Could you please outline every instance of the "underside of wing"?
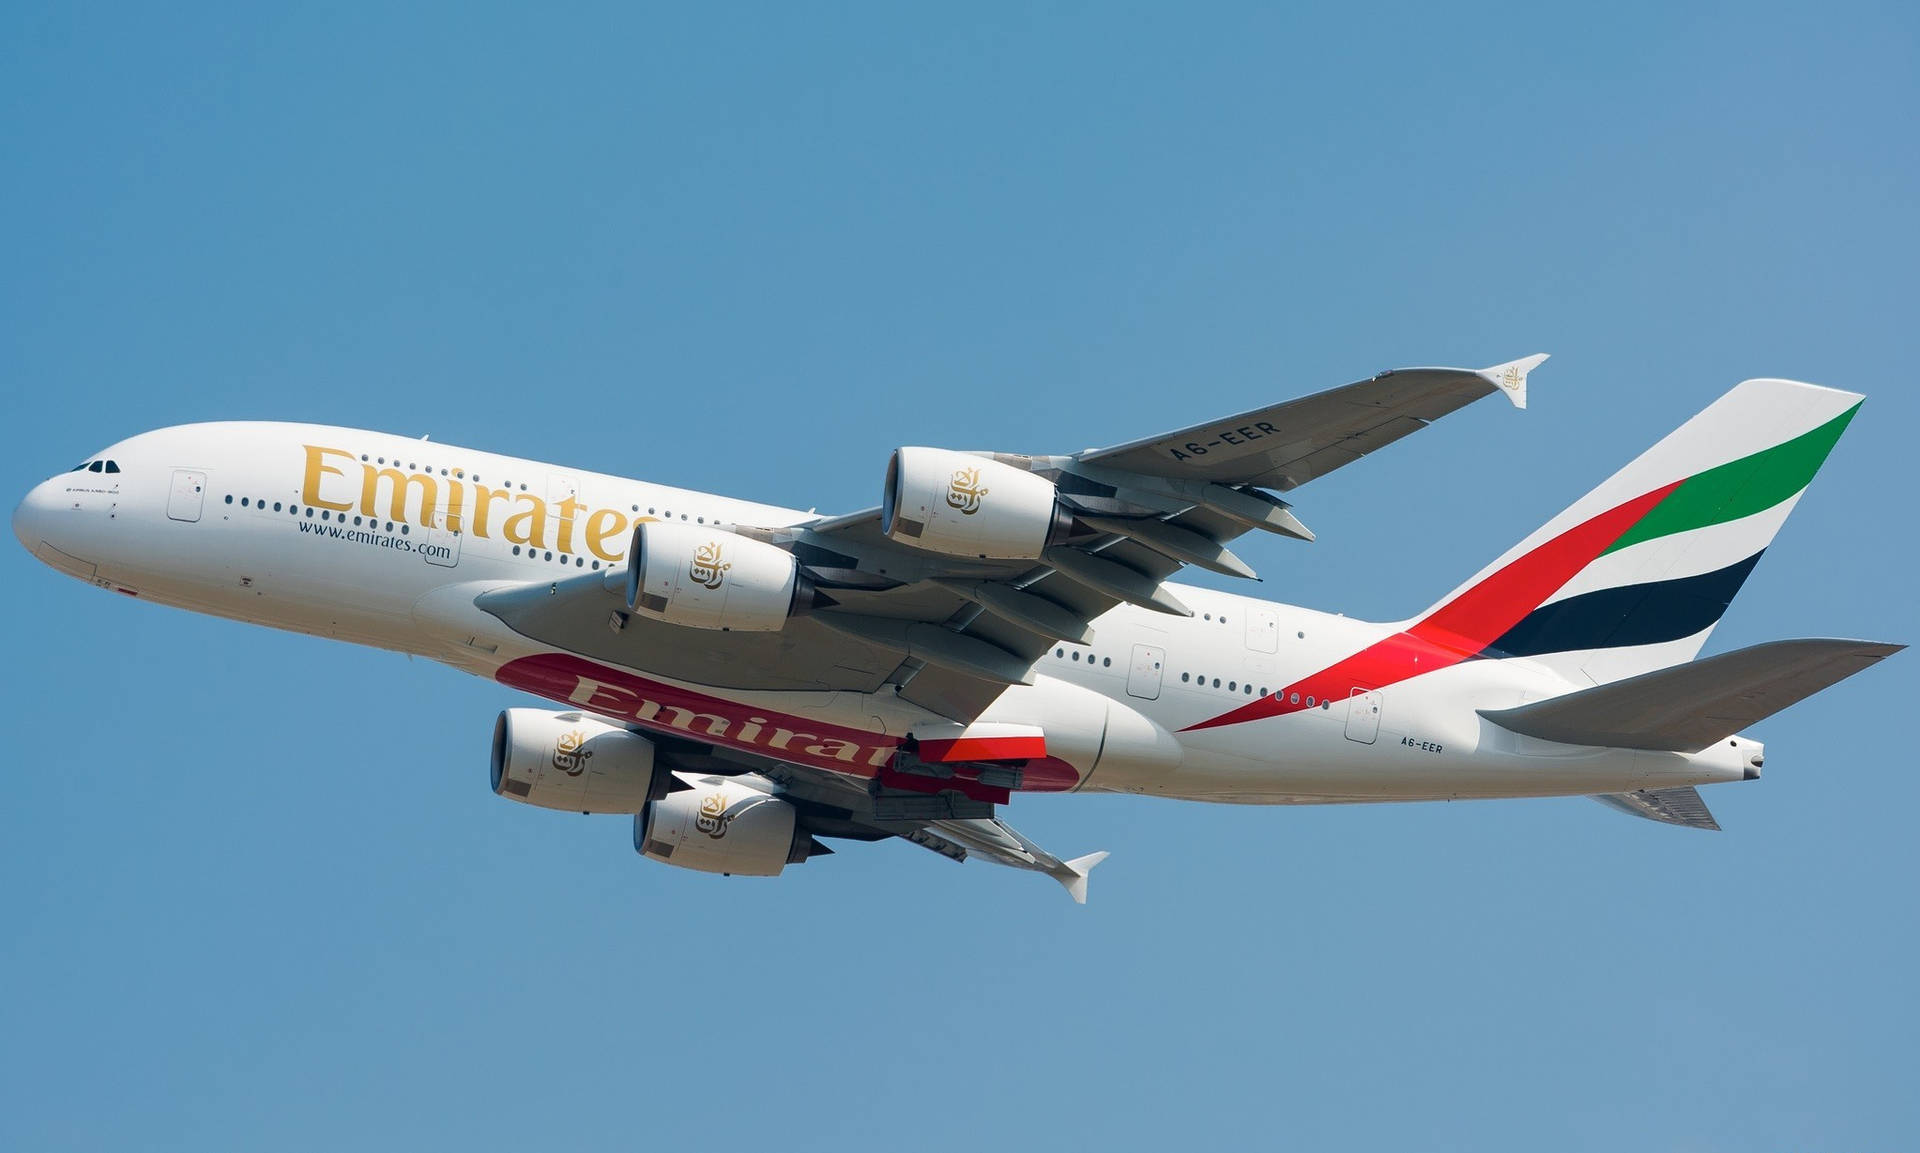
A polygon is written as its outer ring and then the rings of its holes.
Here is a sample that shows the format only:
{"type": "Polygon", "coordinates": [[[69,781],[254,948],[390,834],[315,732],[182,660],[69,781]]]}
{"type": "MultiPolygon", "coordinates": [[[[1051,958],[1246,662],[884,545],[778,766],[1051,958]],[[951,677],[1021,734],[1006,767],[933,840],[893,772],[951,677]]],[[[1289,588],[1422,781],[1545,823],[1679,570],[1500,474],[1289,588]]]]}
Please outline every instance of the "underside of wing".
{"type": "Polygon", "coordinates": [[[661,760],[677,772],[741,777],[755,781],[796,809],[801,826],[810,837],[872,842],[896,837],[958,862],[976,858],[995,864],[1042,873],[1062,884],[1077,903],[1085,903],[1088,873],[1108,855],[1104,851],[1064,861],[997,818],[994,805],[949,793],[923,793],[884,788],[837,774],[728,749],[655,737],[661,760]]]}

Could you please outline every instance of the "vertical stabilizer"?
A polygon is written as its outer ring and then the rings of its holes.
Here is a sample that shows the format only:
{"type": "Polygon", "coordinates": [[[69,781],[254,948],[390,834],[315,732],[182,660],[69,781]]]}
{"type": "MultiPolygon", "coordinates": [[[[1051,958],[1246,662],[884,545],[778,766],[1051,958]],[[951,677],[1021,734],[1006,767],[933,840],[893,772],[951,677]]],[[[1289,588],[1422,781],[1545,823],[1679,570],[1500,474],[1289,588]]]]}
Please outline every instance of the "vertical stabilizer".
{"type": "Polygon", "coordinates": [[[1602,683],[1692,660],[1862,403],[1860,395],[1786,380],[1760,379],[1743,382],[1512,549],[1419,618],[1415,631],[1448,637],[1489,657],[1529,657],[1554,666],[1570,677],[1602,683]]]}

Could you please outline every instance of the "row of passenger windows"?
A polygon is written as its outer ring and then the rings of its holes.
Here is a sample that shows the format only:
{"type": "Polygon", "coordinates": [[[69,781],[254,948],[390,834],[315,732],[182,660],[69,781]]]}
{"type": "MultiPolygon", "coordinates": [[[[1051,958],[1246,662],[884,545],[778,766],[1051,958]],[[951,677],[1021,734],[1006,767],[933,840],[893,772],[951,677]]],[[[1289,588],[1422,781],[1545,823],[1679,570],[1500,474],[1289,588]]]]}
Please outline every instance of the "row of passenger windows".
{"type": "MultiPolygon", "coordinates": [[[[437,470],[438,475],[464,479],[476,484],[485,483],[480,474],[466,475],[463,469],[442,467],[437,470]]],[[[403,466],[410,471],[417,471],[432,475],[437,471],[432,465],[420,466],[410,461],[403,466]]],[[[389,463],[385,456],[371,457],[364,453],[359,455],[362,462],[384,466],[389,463]]],[[[527,483],[522,482],[517,485],[509,480],[500,482],[500,487],[511,490],[528,491],[527,483]]],[[[666,519],[672,519],[674,514],[669,510],[663,513],[656,513],[657,506],[646,508],[646,515],[659,515],[666,519]]],[[[639,514],[642,508],[636,502],[630,506],[632,513],[639,514]]],[[[691,518],[698,524],[708,523],[703,515],[691,518]]],[[[397,456],[391,463],[395,468],[402,467],[397,456]]],[[[683,512],[678,518],[684,521],[689,519],[689,515],[683,512]]],[[[118,471],[117,466],[110,466],[107,471],[118,471]]],[[[714,522],[717,526],[721,522],[717,517],[714,522]]]]}
{"type": "MultiPolygon", "coordinates": [[[[656,514],[656,507],[648,507],[645,512],[649,516],[657,515],[664,520],[674,519],[671,510],[656,514]]],[[[704,515],[694,518],[696,523],[703,524],[707,523],[704,515]]],[[[640,512],[640,506],[633,504],[630,509],[636,514],[640,512]]],[[[680,520],[685,521],[689,519],[688,514],[683,513],[679,515],[680,520]]],[[[717,526],[723,524],[717,516],[713,523],[717,526]]]]}
{"type": "MultiPolygon", "coordinates": [[[[483,479],[478,473],[468,477],[463,468],[452,468],[442,467],[437,470],[438,475],[467,480],[476,484],[483,483],[483,479]]],[[[418,466],[413,462],[408,462],[404,467],[408,470],[433,475],[436,471],[433,465],[418,466]]],[[[370,459],[369,454],[362,453],[359,459],[364,463],[373,463],[379,466],[385,466],[390,462],[383,456],[370,459]]],[[[500,487],[513,490],[516,486],[510,481],[502,481],[500,487]]],[[[399,458],[395,457],[391,463],[396,468],[402,467],[399,458]]],[[[523,482],[517,486],[519,491],[527,491],[527,485],[523,482]]]]}
{"type": "MultiPolygon", "coordinates": [[[[266,500],[228,494],[224,498],[224,503],[245,508],[269,509],[269,504],[266,500]]],[[[273,512],[287,511],[296,516],[315,517],[316,509],[275,501],[270,506],[273,512]]],[[[516,556],[525,555],[531,559],[555,560],[555,553],[515,544],[511,551],[516,556]]],[[[585,568],[589,562],[586,557],[559,554],[558,564],[585,568]]],[[[380,529],[383,523],[376,519],[355,515],[350,519],[353,526],[380,529]]],[[[337,520],[343,524],[348,523],[348,514],[317,509],[319,519],[326,521],[337,520]]],[[[388,521],[384,523],[384,531],[410,535],[410,525],[388,521]]],[[[590,563],[593,570],[601,569],[601,562],[596,559],[590,563]]]]}
{"type": "Polygon", "coordinates": [[[83,462],[68,471],[73,472],[87,471],[94,473],[118,473],[122,471],[115,460],[94,460],[89,462],[83,462]]]}
{"type": "MultiPolygon", "coordinates": [[[[1221,678],[1187,672],[1183,672],[1180,677],[1182,684],[1190,684],[1199,688],[1212,688],[1245,695],[1254,695],[1256,690],[1255,683],[1229,680],[1223,685],[1221,678]]],[[[1077,662],[1082,660],[1082,654],[1077,650],[1070,652],[1063,646],[1055,649],[1056,659],[1071,659],[1077,662]]],[[[1087,653],[1084,657],[1085,664],[1092,666],[1098,661],[1100,667],[1112,667],[1111,657],[1097,657],[1092,653],[1087,653]]],[[[1305,698],[1306,706],[1330,709],[1332,700],[1319,700],[1312,695],[1305,698]]],[[[1300,704],[1302,700],[1298,692],[1291,694],[1291,703],[1300,704]]],[[[1268,686],[1258,686],[1258,696],[1268,696],[1268,686]]],[[[1276,700],[1283,699],[1287,694],[1273,694],[1276,700]]]]}
{"type": "MultiPolygon", "coordinates": [[[[1208,678],[1203,674],[1192,674],[1183,672],[1180,679],[1184,683],[1192,683],[1201,688],[1211,687],[1217,689],[1223,688],[1219,677],[1212,678],[1210,686],[1208,678]]],[[[1253,683],[1247,682],[1244,686],[1236,680],[1226,682],[1225,689],[1230,692],[1242,692],[1246,695],[1251,695],[1255,692],[1253,683]]],[[[1259,690],[1260,695],[1265,696],[1268,690],[1263,685],[1259,690]]]]}
{"type": "MultiPolygon", "coordinates": [[[[343,524],[348,523],[348,514],[343,512],[337,513],[327,510],[274,501],[269,508],[276,513],[285,511],[297,517],[303,514],[310,519],[315,517],[317,512],[319,519],[329,521],[336,520],[343,524]]],[[[225,504],[267,511],[270,503],[263,499],[242,496],[236,499],[231,493],[224,497],[225,504]]],[[[379,519],[353,515],[352,525],[378,529],[383,525],[379,519]]],[[[398,531],[402,536],[410,533],[408,524],[386,521],[383,530],[390,532],[398,531]]]]}
{"type": "MultiPolygon", "coordinates": [[[[1221,678],[1215,677],[1210,679],[1203,674],[1184,673],[1180,674],[1182,683],[1191,683],[1200,688],[1222,689],[1221,678]]],[[[1245,683],[1229,680],[1225,686],[1225,691],[1253,695],[1256,687],[1250,682],[1245,683]]],[[[1322,700],[1310,695],[1303,701],[1307,707],[1330,709],[1332,703],[1331,699],[1322,700]]],[[[1284,700],[1296,705],[1302,703],[1301,693],[1289,693],[1272,693],[1275,700],[1284,700]]],[[[1267,686],[1259,686],[1258,694],[1264,697],[1269,695],[1267,686]]]]}
{"type": "MultiPolygon", "coordinates": [[[[545,551],[523,546],[517,544],[512,547],[512,555],[519,556],[524,553],[529,559],[536,559],[551,562],[556,559],[556,554],[551,551],[545,551]]],[[[563,566],[570,564],[574,567],[587,567],[587,558],[580,556],[570,556],[563,553],[558,555],[558,563],[563,566]]],[[[602,566],[598,559],[591,561],[591,567],[596,571],[602,566]]]]}

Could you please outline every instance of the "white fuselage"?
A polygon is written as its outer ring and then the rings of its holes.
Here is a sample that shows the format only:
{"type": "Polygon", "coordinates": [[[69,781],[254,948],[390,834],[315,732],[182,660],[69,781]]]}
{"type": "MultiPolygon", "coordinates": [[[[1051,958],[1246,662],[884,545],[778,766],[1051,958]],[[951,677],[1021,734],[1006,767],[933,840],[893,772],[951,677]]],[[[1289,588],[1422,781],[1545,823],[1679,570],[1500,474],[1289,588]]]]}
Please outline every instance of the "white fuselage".
{"type": "MultiPolygon", "coordinates": [[[[756,691],[671,680],[639,663],[616,666],[531,641],[472,604],[477,592],[618,569],[638,519],[780,528],[812,519],[802,512],[346,427],[226,422],[176,427],[136,436],[98,454],[118,470],[61,473],[36,488],[14,513],[15,534],[46,563],[102,587],[201,612],[416,654],[622,722],[870,777],[912,727],[940,719],[884,690],[878,693],[756,691]]],[[[1398,629],[1184,585],[1177,595],[1195,614],[1182,619],[1121,604],[1094,621],[1094,644],[1060,644],[1035,664],[1033,685],[1010,687],[986,716],[1040,725],[1074,772],[1027,787],[1132,793],[1220,802],[1273,803],[1596,794],[1739,780],[1757,745],[1743,740],[1691,755],[1557,745],[1515,735],[1478,716],[1576,688],[1548,669],[1524,660],[1469,660],[1380,689],[1259,720],[1186,730],[1301,680],[1398,629]]]]}

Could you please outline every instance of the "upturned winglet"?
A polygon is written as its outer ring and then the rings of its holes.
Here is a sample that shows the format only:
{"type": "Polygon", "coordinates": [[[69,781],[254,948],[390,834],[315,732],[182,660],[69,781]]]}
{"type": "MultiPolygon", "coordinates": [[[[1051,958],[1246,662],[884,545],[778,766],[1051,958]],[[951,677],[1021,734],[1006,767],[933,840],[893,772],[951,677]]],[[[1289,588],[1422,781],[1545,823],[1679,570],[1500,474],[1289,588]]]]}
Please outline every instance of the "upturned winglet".
{"type": "Polygon", "coordinates": [[[1501,389],[1515,407],[1521,409],[1526,409],[1526,390],[1528,374],[1550,357],[1542,352],[1481,370],[1479,374],[1501,389]]]}
{"type": "Polygon", "coordinates": [[[1093,868],[1109,857],[1108,851],[1099,851],[1060,863],[1059,869],[1049,874],[1065,887],[1076,903],[1085,905],[1087,896],[1088,877],[1093,868]]]}

